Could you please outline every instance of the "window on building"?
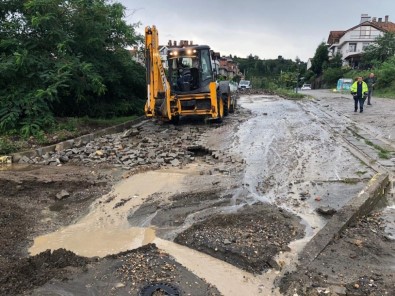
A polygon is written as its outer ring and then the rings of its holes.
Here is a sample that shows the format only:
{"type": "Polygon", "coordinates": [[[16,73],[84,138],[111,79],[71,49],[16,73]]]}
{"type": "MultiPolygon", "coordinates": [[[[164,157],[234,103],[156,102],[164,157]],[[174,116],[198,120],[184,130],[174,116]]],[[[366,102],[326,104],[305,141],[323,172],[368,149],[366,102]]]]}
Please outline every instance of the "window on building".
{"type": "Polygon", "coordinates": [[[358,44],[354,43],[349,43],[349,52],[356,52],[356,45],[358,44]]]}
{"type": "Polygon", "coordinates": [[[360,27],[360,35],[362,38],[366,37],[364,38],[370,37],[371,33],[371,27],[369,26],[364,26],[360,27]]]}
{"type": "Polygon", "coordinates": [[[370,43],[368,42],[363,42],[362,49],[364,50],[368,47],[370,43]]]}

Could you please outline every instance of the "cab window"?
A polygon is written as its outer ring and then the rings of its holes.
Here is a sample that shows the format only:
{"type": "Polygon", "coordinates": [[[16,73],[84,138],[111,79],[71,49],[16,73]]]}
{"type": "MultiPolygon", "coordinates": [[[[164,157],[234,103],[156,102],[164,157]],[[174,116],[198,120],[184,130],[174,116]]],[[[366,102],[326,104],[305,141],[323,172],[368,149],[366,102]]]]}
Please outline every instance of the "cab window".
{"type": "Polygon", "coordinates": [[[209,51],[210,50],[202,50],[201,53],[201,81],[204,81],[210,79],[210,80],[212,79],[211,62],[209,51]]]}

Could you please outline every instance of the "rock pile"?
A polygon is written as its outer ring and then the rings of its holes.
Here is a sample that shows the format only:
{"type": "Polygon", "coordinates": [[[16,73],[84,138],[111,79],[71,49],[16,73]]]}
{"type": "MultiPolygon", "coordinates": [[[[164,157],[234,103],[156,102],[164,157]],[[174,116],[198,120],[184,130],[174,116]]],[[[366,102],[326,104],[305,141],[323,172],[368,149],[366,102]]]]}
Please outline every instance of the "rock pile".
{"type": "Polygon", "coordinates": [[[55,151],[46,153],[39,157],[30,158],[26,156],[22,157],[19,162],[24,163],[52,165],[61,165],[67,163],[90,165],[95,165],[103,163],[107,163],[128,170],[140,166],[160,167],[165,166],[181,167],[195,160],[197,156],[204,156],[204,160],[208,163],[223,162],[228,162],[233,163],[239,160],[227,156],[221,151],[213,151],[205,147],[204,137],[203,134],[210,127],[206,125],[198,126],[177,126],[166,124],[161,124],[151,121],[144,124],[125,131],[121,133],[106,135],[88,142],[69,140],[66,145],[57,145],[55,151]]]}

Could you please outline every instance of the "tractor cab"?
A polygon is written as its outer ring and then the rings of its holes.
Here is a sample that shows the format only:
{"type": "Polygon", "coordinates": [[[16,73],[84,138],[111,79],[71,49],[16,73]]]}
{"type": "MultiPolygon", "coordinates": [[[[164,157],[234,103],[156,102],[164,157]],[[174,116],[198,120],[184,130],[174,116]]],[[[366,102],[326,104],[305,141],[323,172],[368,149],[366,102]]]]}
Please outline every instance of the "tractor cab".
{"type": "Polygon", "coordinates": [[[209,86],[210,82],[214,81],[214,77],[211,63],[210,48],[207,46],[202,45],[200,46],[196,46],[176,47],[170,48],[167,56],[168,68],[168,78],[171,88],[171,92],[176,94],[197,93],[209,92],[209,86]]]}

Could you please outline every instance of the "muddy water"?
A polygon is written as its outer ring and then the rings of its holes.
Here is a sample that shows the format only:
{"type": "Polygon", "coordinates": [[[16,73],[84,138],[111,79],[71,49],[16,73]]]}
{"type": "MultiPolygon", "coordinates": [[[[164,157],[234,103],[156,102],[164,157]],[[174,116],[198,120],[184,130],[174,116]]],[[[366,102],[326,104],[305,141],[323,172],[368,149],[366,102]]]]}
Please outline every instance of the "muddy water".
{"type": "Polygon", "coordinates": [[[165,198],[178,192],[187,190],[184,183],[185,176],[197,174],[196,167],[190,167],[189,169],[156,171],[135,175],[117,184],[112,192],[104,196],[93,205],[89,214],[74,224],[63,228],[53,233],[38,237],[34,241],[34,245],[28,250],[32,256],[48,249],[64,248],[70,250],[79,255],[90,257],[99,256],[101,257],[136,248],[149,243],[154,243],[161,249],[172,256],[180,263],[200,277],[217,287],[223,295],[257,295],[263,293],[263,295],[277,295],[271,292],[272,283],[277,274],[274,270],[262,276],[255,276],[239,269],[229,264],[183,246],[155,237],[155,228],[129,227],[127,221],[127,216],[129,212],[140,205],[146,198],[155,193],[161,193],[160,198],[165,198]],[[124,202],[124,206],[116,206],[124,202]]]}
{"type": "Polygon", "coordinates": [[[274,279],[278,276],[279,272],[272,270],[262,275],[254,275],[237,268],[223,261],[219,260],[207,255],[180,245],[175,244],[166,240],[156,239],[155,242],[159,248],[164,250],[176,259],[176,261],[185,266],[195,274],[210,283],[216,286],[221,293],[226,296],[243,295],[282,295],[277,291],[273,291],[272,288],[274,279]]]}
{"type": "Polygon", "coordinates": [[[34,170],[40,168],[37,166],[35,166],[27,164],[13,164],[10,163],[6,164],[0,164],[0,171],[29,171],[34,170]]]}
{"type": "Polygon", "coordinates": [[[167,170],[165,171],[156,171],[135,175],[116,184],[112,192],[104,196],[93,204],[91,210],[88,215],[84,217],[76,223],[67,227],[62,228],[55,232],[36,238],[33,245],[29,250],[30,254],[34,255],[48,249],[66,248],[79,255],[90,257],[113,254],[133,248],[139,247],[154,240],[154,230],[149,228],[130,228],[127,221],[127,214],[136,207],[142,204],[143,201],[152,194],[159,192],[165,192],[169,195],[176,193],[182,190],[182,181],[187,171],[175,171],[167,170]]]}
{"type": "Polygon", "coordinates": [[[344,147],[336,140],[328,129],[304,110],[303,105],[287,100],[272,96],[257,95],[240,97],[240,105],[251,110],[255,117],[243,123],[239,127],[233,149],[241,154],[246,163],[243,185],[243,191],[249,192],[247,202],[263,201],[273,203],[299,216],[306,228],[305,238],[292,242],[289,246],[291,251],[278,254],[276,261],[284,268],[281,273],[292,270],[297,262],[299,253],[308,242],[328,221],[325,217],[318,215],[316,211],[318,207],[327,206],[338,209],[365,187],[364,181],[351,184],[341,182],[350,178],[360,179],[358,172],[366,172],[364,177],[369,178],[374,172],[364,166],[344,147]]]}
{"type": "Polygon", "coordinates": [[[338,209],[363,188],[364,183],[346,184],[340,182],[350,178],[360,179],[358,172],[366,171],[366,177],[372,175],[371,170],[362,165],[333,135],[323,124],[314,118],[297,102],[271,96],[254,95],[240,97],[240,104],[244,107],[251,110],[255,117],[241,124],[236,137],[239,141],[234,144],[233,149],[241,154],[246,161],[246,167],[244,179],[244,187],[249,191],[251,200],[269,201],[287,209],[299,215],[305,222],[308,227],[308,234],[312,235],[325,224],[326,220],[315,213],[316,208],[325,204],[338,209]],[[306,195],[306,201],[301,200],[301,193],[306,195]]]}

